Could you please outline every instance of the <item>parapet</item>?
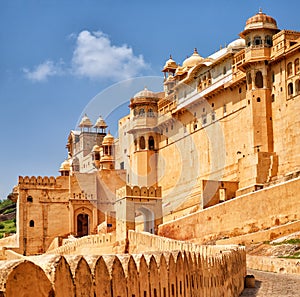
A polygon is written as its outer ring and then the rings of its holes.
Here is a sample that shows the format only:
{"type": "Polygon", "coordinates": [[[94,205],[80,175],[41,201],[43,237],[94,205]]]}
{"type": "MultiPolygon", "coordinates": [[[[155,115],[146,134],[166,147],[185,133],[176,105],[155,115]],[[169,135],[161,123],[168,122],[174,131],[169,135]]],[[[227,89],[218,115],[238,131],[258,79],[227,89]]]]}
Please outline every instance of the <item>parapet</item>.
{"type": "Polygon", "coordinates": [[[19,176],[18,183],[20,185],[26,184],[27,185],[55,185],[56,183],[56,178],[52,176],[48,177],[47,176],[43,177],[39,176],[37,177],[33,176],[29,177],[30,176],[24,176],[26,177],[19,176]]]}
{"type": "Polygon", "coordinates": [[[161,187],[152,187],[154,186],[147,187],[131,186],[127,185],[121,188],[116,191],[116,196],[118,200],[118,198],[131,197],[146,197],[161,198],[162,194],[161,193],[161,187]]]}
{"type": "Polygon", "coordinates": [[[38,176],[30,176],[32,177],[26,176],[19,176],[18,181],[18,186],[21,187],[61,187],[68,186],[69,182],[69,177],[67,176],[60,176],[56,177],[50,176],[51,177],[45,176],[44,177],[38,176]]]}
{"type": "Polygon", "coordinates": [[[174,296],[180,296],[183,290],[186,296],[205,296],[224,297],[239,296],[243,290],[246,265],[244,251],[238,249],[212,256],[204,256],[199,253],[175,251],[169,252],[155,252],[140,254],[128,254],[93,256],[74,255],[70,256],[60,256],[46,255],[10,261],[1,261],[0,266],[0,296],[19,296],[20,291],[25,296],[95,296],[110,297],[125,296],[127,291],[129,296],[140,296],[140,291],[145,296],[162,296],[170,289],[174,296]]]}

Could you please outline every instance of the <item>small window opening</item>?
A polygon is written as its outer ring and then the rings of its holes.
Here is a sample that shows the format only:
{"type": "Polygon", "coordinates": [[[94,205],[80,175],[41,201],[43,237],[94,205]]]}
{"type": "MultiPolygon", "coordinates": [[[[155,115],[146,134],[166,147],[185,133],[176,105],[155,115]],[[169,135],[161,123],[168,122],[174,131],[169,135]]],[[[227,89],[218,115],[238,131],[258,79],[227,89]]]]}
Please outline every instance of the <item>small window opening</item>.
{"type": "Polygon", "coordinates": [[[257,97],[257,102],[261,102],[261,98],[259,97],[257,97]]]}
{"type": "Polygon", "coordinates": [[[289,83],[288,86],[288,95],[293,95],[293,83],[289,83]]]}
{"type": "Polygon", "coordinates": [[[33,202],[33,200],[32,196],[28,196],[27,198],[27,202],[33,202]]]}
{"type": "Polygon", "coordinates": [[[29,225],[29,227],[34,227],[34,220],[30,220],[29,225]]]}

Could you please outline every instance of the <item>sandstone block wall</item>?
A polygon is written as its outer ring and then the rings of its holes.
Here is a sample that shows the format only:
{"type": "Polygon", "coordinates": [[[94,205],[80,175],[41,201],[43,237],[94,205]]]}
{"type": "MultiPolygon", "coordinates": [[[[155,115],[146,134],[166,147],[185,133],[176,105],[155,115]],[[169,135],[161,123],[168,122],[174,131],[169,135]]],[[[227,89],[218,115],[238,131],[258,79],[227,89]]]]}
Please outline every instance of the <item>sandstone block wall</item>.
{"type": "Polygon", "coordinates": [[[260,230],[266,230],[276,226],[299,220],[300,218],[300,193],[298,190],[300,187],[300,177],[293,180],[280,184],[233,199],[212,207],[163,224],[159,228],[159,235],[179,240],[192,240],[196,242],[210,241],[229,237],[233,237],[256,232],[260,230]]]}
{"type": "Polygon", "coordinates": [[[81,296],[92,297],[97,296],[106,297],[159,296],[163,297],[176,296],[197,296],[230,297],[239,296],[244,287],[245,267],[245,256],[242,248],[223,252],[215,256],[205,257],[199,253],[193,253],[176,251],[162,253],[110,255],[104,256],[72,256],[48,255],[27,257],[27,259],[4,261],[0,263],[0,296],[13,297],[37,296],[41,297],[58,296],[68,297],[81,296]]]}
{"type": "Polygon", "coordinates": [[[293,259],[279,258],[263,256],[253,256],[247,255],[247,267],[250,268],[259,270],[273,272],[278,273],[299,274],[300,276],[300,263],[299,259],[293,259]]]}

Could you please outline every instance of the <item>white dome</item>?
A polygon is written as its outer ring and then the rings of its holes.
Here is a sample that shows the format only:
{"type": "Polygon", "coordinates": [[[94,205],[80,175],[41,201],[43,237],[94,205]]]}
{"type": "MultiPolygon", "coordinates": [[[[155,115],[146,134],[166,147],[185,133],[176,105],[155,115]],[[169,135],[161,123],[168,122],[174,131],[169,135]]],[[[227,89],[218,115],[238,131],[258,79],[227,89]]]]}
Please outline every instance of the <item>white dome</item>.
{"type": "Polygon", "coordinates": [[[145,87],[144,90],[141,91],[135,94],[133,98],[157,98],[157,95],[153,92],[149,90],[145,87]]]}
{"type": "Polygon", "coordinates": [[[183,64],[181,65],[184,67],[189,67],[187,68],[193,67],[200,63],[203,59],[198,53],[196,48],[195,47],[194,52],[191,56],[184,60],[183,64]]]}
{"type": "Polygon", "coordinates": [[[244,48],[245,46],[245,40],[241,38],[239,38],[235,40],[230,43],[229,44],[227,47],[228,48],[244,48]]]}

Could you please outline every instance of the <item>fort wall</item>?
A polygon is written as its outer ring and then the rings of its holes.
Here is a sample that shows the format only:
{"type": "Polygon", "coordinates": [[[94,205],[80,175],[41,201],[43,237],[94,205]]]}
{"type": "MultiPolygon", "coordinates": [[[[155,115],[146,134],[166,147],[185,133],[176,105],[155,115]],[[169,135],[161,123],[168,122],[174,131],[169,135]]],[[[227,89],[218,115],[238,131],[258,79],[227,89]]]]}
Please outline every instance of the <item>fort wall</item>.
{"type": "Polygon", "coordinates": [[[257,256],[247,255],[247,268],[278,273],[299,274],[300,276],[300,264],[299,259],[291,259],[279,258],[263,256],[257,256]]]}
{"type": "MultiPolygon", "coordinates": [[[[298,190],[300,186],[300,177],[293,180],[251,193],[198,212],[160,225],[159,230],[159,235],[179,240],[193,240],[193,242],[206,242],[229,237],[233,237],[256,232],[260,230],[264,230],[291,222],[299,220],[300,206],[300,194],[298,190]]],[[[273,238],[280,237],[280,232],[273,234],[273,238]]]]}
{"type": "Polygon", "coordinates": [[[163,253],[157,252],[150,254],[134,254],[98,256],[69,256],[47,255],[32,257],[25,259],[6,261],[0,263],[0,296],[15,296],[22,297],[35,295],[40,297],[59,296],[69,297],[82,296],[117,297],[138,296],[209,296],[238,297],[243,290],[245,273],[245,254],[244,249],[236,248],[214,256],[204,256],[199,253],[194,253],[176,251],[163,253]]]}

